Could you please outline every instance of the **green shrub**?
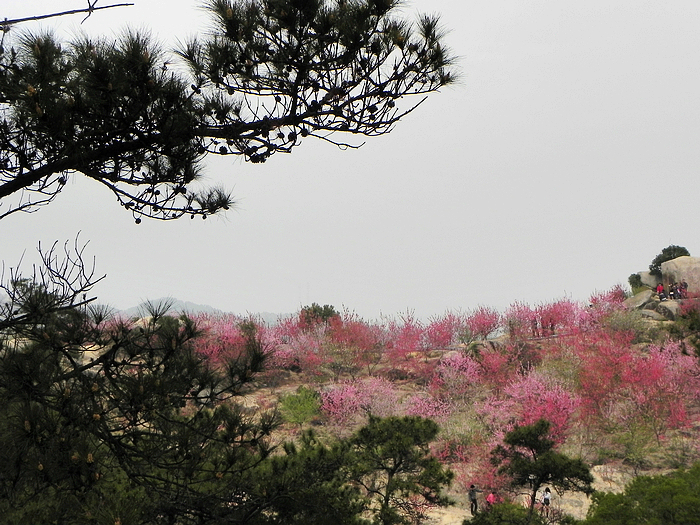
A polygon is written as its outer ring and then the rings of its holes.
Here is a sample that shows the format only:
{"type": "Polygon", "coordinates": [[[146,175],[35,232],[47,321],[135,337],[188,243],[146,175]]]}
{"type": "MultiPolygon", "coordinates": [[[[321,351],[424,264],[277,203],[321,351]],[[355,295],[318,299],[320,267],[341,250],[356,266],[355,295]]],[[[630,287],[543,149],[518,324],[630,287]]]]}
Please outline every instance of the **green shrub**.
{"type": "Polygon", "coordinates": [[[302,385],[297,390],[295,394],[290,394],[282,397],[280,401],[280,409],[282,416],[286,422],[302,426],[320,414],[320,397],[319,393],[302,385]]]}
{"type": "Polygon", "coordinates": [[[684,351],[689,353],[693,351],[698,356],[700,356],[700,309],[695,301],[684,301],[681,307],[680,315],[676,318],[674,322],[669,324],[666,329],[670,337],[675,340],[681,341],[685,350],[687,344],[692,348],[684,351]]]}
{"type": "Polygon", "coordinates": [[[504,502],[496,504],[490,509],[478,513],[470,520],[464,520],[462,525],[545,525],[544,519],[535,511],[530,517],[528,509],[520,505],[516,505],[511,503],[504,502]]]}
{"type": "Polygon", "coordinates": [[[637,310],[623,310],[619,311],[613,311],[601,321],[606,330],[619,333],[624,332],[634,334],[633,343],[645,342],[649,342],[649,336],[647,333],[649,329],[649,325],[645,321],[642,314],[637,310]]]}
{"type": "Polygon", "coordinates": [[[597,493],[593,495],[593,503],[589,511],[587,519],[582,523],[586,525],[616,525],[665,524],[700,525],[700,466],[699,463],[688,470],[680,470],[665,476],[638,476],[626,488],[624,494],[597,493]]]}
{"type": "Polygon", "coordinates": [[[632,291],[633,295],[638,293],[646,288],[642,282],[641,276],[638,273],[634,273],[629,276],[628,281],[632,291]]]}

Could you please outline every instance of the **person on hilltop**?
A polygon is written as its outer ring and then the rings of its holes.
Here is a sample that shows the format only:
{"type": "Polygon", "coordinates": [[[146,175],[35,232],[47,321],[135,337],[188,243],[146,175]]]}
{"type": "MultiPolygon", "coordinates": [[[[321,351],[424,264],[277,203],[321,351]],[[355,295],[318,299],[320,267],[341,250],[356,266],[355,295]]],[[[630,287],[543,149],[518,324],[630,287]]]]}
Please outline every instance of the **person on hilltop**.
{"type": "Polygon", "coordinates": [[[688,296],[688,284],[684,278],[681,282],[679,287],[680,293],[681,298],[686,299],[688,296]]]}
{"type": "Polygon", "coordinates": [[[659,283],[656,288],[656,291],[661,301],[662,301],[666,300],[666,296],[664,287],[662,283],[659,283]]]}

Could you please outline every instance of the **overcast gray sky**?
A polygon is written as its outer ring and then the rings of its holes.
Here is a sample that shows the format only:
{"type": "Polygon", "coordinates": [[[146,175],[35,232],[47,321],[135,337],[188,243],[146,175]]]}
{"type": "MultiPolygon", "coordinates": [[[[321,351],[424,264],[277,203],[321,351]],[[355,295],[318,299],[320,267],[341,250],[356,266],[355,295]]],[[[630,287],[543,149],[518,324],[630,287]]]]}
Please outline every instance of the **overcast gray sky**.
{"type": "MultiPolygon", "coordinates": [[[[208,162],[208,176],[231,187],[240,205],[226,217],[136,224],[107,191],[75,175],[55,203],[31,215],[17,214],[0,221],[0,258],[13,267],[25,251],[30,262],[37,245],[73,239],[79,230],[105,279],[95,290],[101,301],[121,309],[167,295],[236,313],[259,312],[291,313],[312,302],[349,308],[368,320],[413,310],[421,318],[485,304],[502,310],[515,301],[537,304],[565,297],[583,301],[593,292],[626,282],[630,273],[645,269],[662,248],[677,243],[700,257],[698,186],[700,160],[700,1],[412,0],[400,11],[412,19],[419,12],[439,13],[450,32],[446,42],[460,58],[463,82],[433,95],[388,136],[369,140],[360,150],[344,151],[309,139],[290,155],[277,155],[261,166],[226,157],[208,162]]],[[[83,26],[89,33],[116,34],[124,24],[148,28],[167,45],[208,27],[197,2],[134,0],[135,6],[96,13],[83,26]]],[[[13,18],[84,6],[85,0],[2,0],[0,18],[13,18]]],[[[65,31],[79,31],[80,16],[41,23],[65,31]]]]}

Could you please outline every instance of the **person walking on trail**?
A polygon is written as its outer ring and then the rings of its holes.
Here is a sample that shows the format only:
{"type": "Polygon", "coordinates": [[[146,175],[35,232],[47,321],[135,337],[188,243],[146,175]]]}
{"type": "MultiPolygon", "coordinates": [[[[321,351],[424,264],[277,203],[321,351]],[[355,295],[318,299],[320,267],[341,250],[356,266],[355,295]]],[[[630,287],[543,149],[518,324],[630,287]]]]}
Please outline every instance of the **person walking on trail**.
{"type": "Polygon", "coordinates": [[[470,507],[471,515],[474,516],[478,511],[478,506],[477,493],[482,492],[481,490],[477,489],[473,483],[468,491],[468,495],[470,503],[470,507]]]}
{"type": "Polygon", "coordinates": [[[542,511],[547,518],[549,515],[549,509],[551,501],[551,492],[548,486],[544,491],[542,497],[541,501],[542,505],[542,511]]]}

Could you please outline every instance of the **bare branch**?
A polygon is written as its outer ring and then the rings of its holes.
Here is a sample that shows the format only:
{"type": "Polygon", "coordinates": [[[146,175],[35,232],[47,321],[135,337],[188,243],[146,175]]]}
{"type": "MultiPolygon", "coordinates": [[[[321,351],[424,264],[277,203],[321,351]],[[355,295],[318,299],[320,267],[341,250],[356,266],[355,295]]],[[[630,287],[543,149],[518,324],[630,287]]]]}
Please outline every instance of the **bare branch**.
{"type": "Polygon", "coordinates": [[[87,305],[97,298],[87,296],[93,286],[106,276],[95,277],[95,261],[88,265],[83,254],[88,243],[79,244],[79,233],[71,247],[65,242],[61,251],[58,242],[54,242],[50,249],[44,251],[39,244],[38,250],[42,261],[40,265],[34,265],[31,277],[25,279],[19,266],[8,269],[9,278],[5,279],[5,270],[4,262],[0,276],[0,288],[7,297],[0,304],[0,332],[10,328],[16,329],[24,325],[36,324],[37,320],[61,311],[73,309],[87,305]]]}
{"type": "Polygon", "coordinates": [[[16,24],[47,19],[62,16],[78,14],[84,13],[88,13],[83,22],[95,11],[117,7],[133,6],[133,3],[123,3],[96,7],[97,0],[91,3],[88,1],[88,8],[65,11],[50,14],[40,15],[16,19],[8,19],[6,18],[2,21],[0,21],[0,30],[4,32],[9,31],[11,26],[16,24]]]}

